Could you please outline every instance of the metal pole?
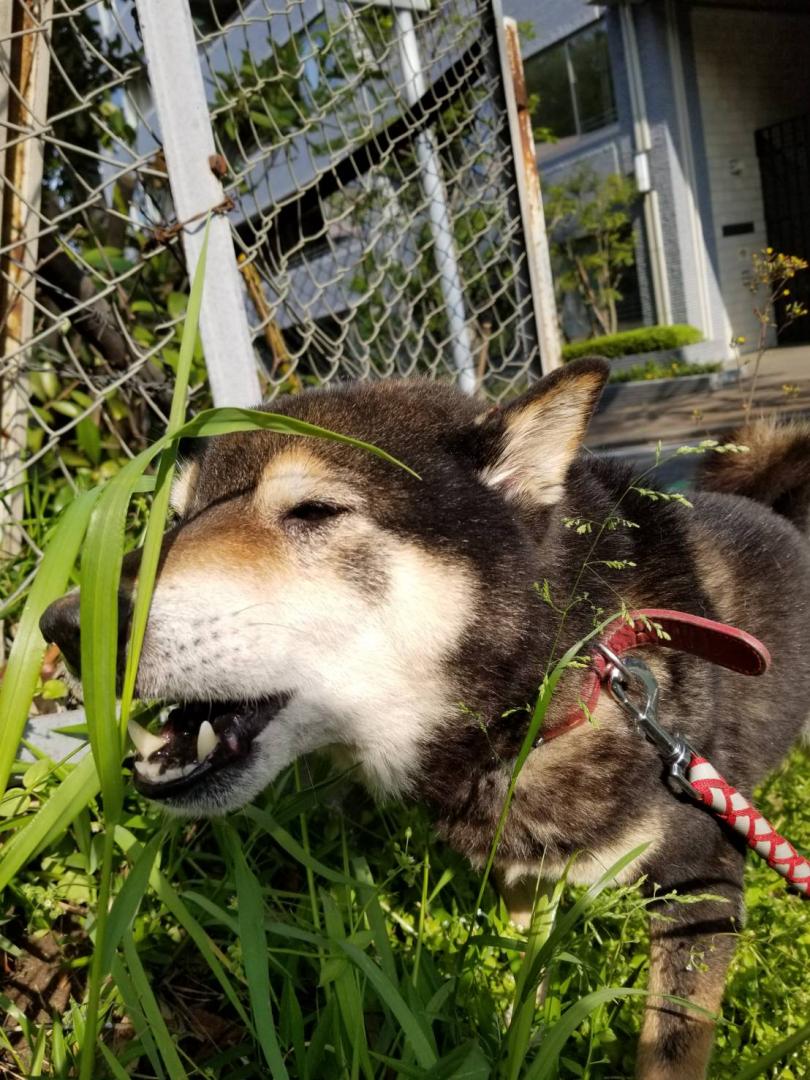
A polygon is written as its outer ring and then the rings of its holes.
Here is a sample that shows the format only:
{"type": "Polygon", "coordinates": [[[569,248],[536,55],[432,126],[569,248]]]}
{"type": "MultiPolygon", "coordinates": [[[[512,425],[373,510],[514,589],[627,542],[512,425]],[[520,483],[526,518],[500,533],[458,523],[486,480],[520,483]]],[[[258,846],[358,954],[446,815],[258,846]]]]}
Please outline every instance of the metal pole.
{"type": "MultiPolygon", "coordinates": [[[[649,154],[653,147],[647,114],[643,75],[636,34],[633,11],[628,3],[623,1],[619,8],[619,14],[628,73],[628,79],[633,119],[637,176],[640,169],[649,171],[649,154]]],[[[672,315],[667,262],[662,227],[658,192],[648,184],[639,185],[643,199],[643,210],[649,253],[652,283],[658,322],[668,324],[672,322],[672,315]]]]}
{"type": "Polygon", "coordinates": [[[513,18],[500,18],[497,8],[494,13],[509,127],[515,164],[518,197],[524,234],[537,337],[542,373],[546,374],[562,365],[560,336],[545,220],[532,126],[522,62],[517,24],[513,18]]]}
{"type": "Polygon", "coordinates": [[[21,460],[26,448],[27,422],[27,370],[30,358],[24,347],[33,335],[35,278],[37,262],[44,142],[32,133],[42,127],[46,119],[50,54],[47,30],[52,14],[52,0],[0,0],[0,117],[6,121],[7,143],[2,149],[2,171],[7,183],[0,185],[2,222],[0,241],[6,252],[2,259],[2,285],[0,334],[3,356],[7,366],[0,383],[0,493],[6,486],[6,477],[14,477],[15,492],[4,492],[0,505],[0,558],[12,557],[19,551],[22,540],[20,523],[23,507],[21,460]],[[27,128],[31,133],[22,137],[27,128]]]}
{"type": "MultiPolygon", "coordinates": [[[[191,220],[223,204],[224,191],[210,164],[216,152],[190,13],[187,0],[136,0],[154,104],[160,127],[177,221],[188,222],[182,233],[189,275],[193,275],[202,242],[205,216],[191,220]]],[[[200,321],[200,330],[214,403],[220,405],[254,406],[260,402],[261,393],[241,282],[228,220],[221,214],[214,214],[211,221],[206,273],[200,321]]]]}
{"type": "MultiPolygon", "coordinates": [[[[432,131],[427,129],[416,135],[414,142],[421,180],[427,201],[440,287],[447,312],[454,365],[458,373],[458,385],[465,393],[476,393],[477,385],[472,337],[467,323],[455,241],[452,229],[438,151],[432,131]]],[[[420,57],[418,42],[411,11],[401,7],[395,7],[395,17],[400,60],[405,78],[404,91],[407,103],[412,107],[423,97],[427,90],[420,57]]]]}

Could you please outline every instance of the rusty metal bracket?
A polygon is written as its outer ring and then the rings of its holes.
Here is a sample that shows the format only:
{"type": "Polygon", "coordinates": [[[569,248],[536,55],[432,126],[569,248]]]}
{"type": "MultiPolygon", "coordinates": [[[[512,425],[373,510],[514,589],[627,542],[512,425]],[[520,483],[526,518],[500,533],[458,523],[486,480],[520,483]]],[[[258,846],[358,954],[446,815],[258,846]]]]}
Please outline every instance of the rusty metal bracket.
{"type": "Polygon", "coordinates": [[[540,183],[537,166],[531,113],[529,107],[516,20],[500,16],[500,0],[493,0],[493,4],[511,140],[515,162],[518,196],[527,252],[529,277],[542,370],[545,374],[561,365],[561,344],[540,183]]]}

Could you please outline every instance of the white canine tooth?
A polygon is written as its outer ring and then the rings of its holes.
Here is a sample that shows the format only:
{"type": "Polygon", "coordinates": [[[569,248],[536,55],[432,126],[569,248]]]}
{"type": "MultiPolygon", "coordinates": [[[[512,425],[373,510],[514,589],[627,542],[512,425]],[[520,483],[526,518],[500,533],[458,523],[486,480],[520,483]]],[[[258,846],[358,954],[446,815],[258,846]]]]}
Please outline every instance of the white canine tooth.
{"type": "Polygon", "coordinates": [[[198,732],[196,750],[198,761],[202,761],[214,750],[218,743],[218,738],[210,722],[206,720],[201,724],[198,732]]]}
{"type": "Polygon", "coordinates": [[[169,736],[152,734],[145,729],[135,720],[128,720],[128,731],[132,742],[140,755],[145,759],[163,746],[169,736]]]}

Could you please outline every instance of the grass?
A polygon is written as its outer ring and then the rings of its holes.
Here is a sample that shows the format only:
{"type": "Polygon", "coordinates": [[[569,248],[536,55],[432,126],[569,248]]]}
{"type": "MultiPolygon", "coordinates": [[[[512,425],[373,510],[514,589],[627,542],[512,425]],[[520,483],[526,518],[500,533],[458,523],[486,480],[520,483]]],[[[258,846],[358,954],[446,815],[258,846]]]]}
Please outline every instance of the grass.
{"type": "MultiPolygon", "coordinates": [[[[284,1075],[268,1066],[278,1046],[288,1076],[506,1076],[509,1041],[506,1013],[520,979],[525,938],[509,925],[491,889],[477,908],[480,877],[434,837],[425,814],[408,806],[377,807],[348,777],[330,778],[316,760],[284,774],[256,806],[223,822],[170,823],[129,793],[115,831],[109,942],[120,943],[102,998],[106,1044],[125,1071],[137,1065],[137,1076],[254,1077],[284,1075]],[[471,929],[473,945],[461,959],[471,929]]],[[[752,859],[747,877],[750,914],[733,967],[712,1077],[731,1078],[806,1022],[810,1007],[806,970],[808,935],[805,908],[766,867],[752,859]]],[[[24,950],[27,934],[54,933],[80,1018],[91,944],[92,914],[99,892],[98,862],[106,824],[99,800],[92,800],[42,857],[17,874],[8,891],[4,937],[24,950]]],[[[636,889],[622,888],[602,892],[557,945],[545,1011],[531,1011],[533,1034],[551,1028],[588,996],[610,987],[641,988],[646,977],[646,921],[643,902],[636,889]]],[[[602,1006],[584,1018],[561,1046],[559,1076],[628,1077],[643,998],[602,1006]]],[[[776,823],[789,820],[794,841],[810,847],[810,829],[801,819],[810,795],[808,756],[800,750],[759,798],[776,823]]],[[[48,1001],[29,1027],[29,1043],[43,1045],[43,1062],[51,1062],[62,1031],[66,1077],[74,1074],[81,1029],[70,1009],[48,1013],[48,1001]]],[[[28,792],[29,813],[52,793],[57,778],[39,776],[28,792]]],[[[782,1062],[761,1075],[796,1080],[804,1076],[802,1057],[791,1067],[782,1062]]],[[[17,1065],[7,1049],[4,1076],[29,1076],[30,1058],[21,1054],[17,1065]]],[[[568,912],[584,892],[565,888],[561,907],[568,912]]],[[[21,1034],[10,1039],[20,1053],[21,1034]]],[[[539,1060],[531,1047],[525,1060],[539,1060]]]]}
{"type": "MultiPolygon", "coordinates": [[[[24,610],[0,694],[0,765],[17,780],[0,803],[0,886],[4,894],[2,945],[13,973],[0,997],[8,1018],[0,1033],[4,1076],[224,1078],[469,1078],[615,1077],[628,1075],[644,995],[646,902],[635,887],[606,888],[629,855],[586,892],[562,883],[538,908],[528,936],[511,927],[488,881],[434,839],[426,816],[415,807],[375,807],[348,776],[334,777],[309,760],[283,774],[257,804],[226,820],[190,824],[166,819],[135,796],[122,767],[124,725],[133,703],[133,679],[164,519],[178,436],[264,428],[306,437],[340,437],[280,416],[235,409],[207,411],[184,424],[182,404],[202,280],[200,270],[192,290],[168,433],[101,488],[85,493],[61,516],[24,610]],[[90,754],[78,764],[40,760],[24,768],[12,761],[45,648],[35,627],[44,604],[62,591],[81,550],[83,659],[90,754]],[[117,712],[114,692],[116,595],[127,513],[133,491],[152,490],[123,698],[117,712]],[[549,990],[542,1008],[536,1006],[534,988],[547,973],[549,990]],[[552,931],[549,912],[559,905],[561,913],[552,931]],[[143,473],[157,459],[155,477],[143,473]]],[[[787,1065],[758,1061],[792,1031],[801,1034],[810,1001],[796,944],[807,945],[803,908],[769,872],[752,866],[749,891],[756,903],[734,969],[727,1024],[720,1030],[716,1076],[801,1076],[787,1065]]],[[[784,777],[765,791],[765,810],[795,825],[807,800],[806,761],[798,751],[784,777]]],[[[527,754],[568,656],[545,679],[521,755],[527,754]]],[[[791,829],[798,845],[810,846],[810,836],[791,829]]]]}

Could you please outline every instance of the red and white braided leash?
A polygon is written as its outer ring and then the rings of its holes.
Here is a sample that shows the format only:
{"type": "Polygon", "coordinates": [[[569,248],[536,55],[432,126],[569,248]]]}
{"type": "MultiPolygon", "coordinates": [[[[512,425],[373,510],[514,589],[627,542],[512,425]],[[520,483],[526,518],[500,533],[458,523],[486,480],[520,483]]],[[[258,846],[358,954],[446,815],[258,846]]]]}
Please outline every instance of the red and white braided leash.
{"type": "Polygon", "coordinates": [[[632,622],[618,622],[609,627],[598,647],[582,695],[583,706],[574,707],[560,724],[543,732],[542,740],[546,742],[583,723],[596,705],[603,688],[607,686],[633,718],[636,728],[657,746],[682,790],[705,805],[732,828],[745,837],[747,844],[758,854],[802,896],[810,898],[810,861],[799,853],[736,788],[729,784],[708,760],[693,750],[684,739],[661,728],[656,719],[657,685],[649,668],[637,659],[622,664],[621,657],[639,646],[654,645],[672,648],[721,665],[742,674],[754,676],[764,674],[770,664],[770,656],[764,645],[750,634],[725,624],[680,612],[662,609],[644,609],[633,613],[632,622]],[[644,708],[639,709],[626,694],[616,692],[627,685],[626,678],[635,672],[641,676],[641,682],[648,693],[644,708]]]}
{"type": "Polygon", "coordinates": [[[693,752],[685,771],[685,777],[692,789],[695,798],[700,800],[731,827],[744,836],[749,847],[762,857],[769,865],[805,897],[810,897],[810,861],[798,853],[791,843],[775,830],[768,820],[735,788],[729,784],[705,758],[693,752]]]}

